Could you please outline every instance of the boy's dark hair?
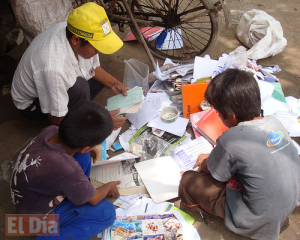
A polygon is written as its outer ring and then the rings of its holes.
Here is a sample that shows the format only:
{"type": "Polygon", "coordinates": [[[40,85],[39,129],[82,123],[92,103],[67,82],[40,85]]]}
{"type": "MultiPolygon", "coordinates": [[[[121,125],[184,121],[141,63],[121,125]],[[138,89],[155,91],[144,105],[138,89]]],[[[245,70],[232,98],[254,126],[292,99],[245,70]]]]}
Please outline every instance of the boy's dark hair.
{"type": "Polygon", "coordinates": [[[235,114],[236,118],[240,121],[248,121],[260,116],[261,108],[261,104],[260,91],[257,83],[253,76],[249,73],[241,70],[235,69],[228,69],[218,75],[212,79],[206,90],[205,95],[206,100],[219,112],[223,115],[224,119],[227,119],[228,116],[235,114]]]}
{"type": "Polygon", "coordinates": [[[69,111],[63,119],[59,127],[59,137],[62,142],[67,146],[73,149],[87,147],[93,147],[102,143],[111,133],[113,129],[113,121],[111,116],[109,112],[102,106],[94,102],[88,101],[84,101],[79,103],[69,110],[69,111]]]}
{"type": "MultiPolygon", "coordinates": [[[[66,36],[68,40],[70,40],[74,34],[66,27],[66,36]]],[[[78,39],[79,37],[81,43],[80,44],[81,48],[82,47],[88,44],[89,42],[86,40],[78,36],[78,39]]]]}

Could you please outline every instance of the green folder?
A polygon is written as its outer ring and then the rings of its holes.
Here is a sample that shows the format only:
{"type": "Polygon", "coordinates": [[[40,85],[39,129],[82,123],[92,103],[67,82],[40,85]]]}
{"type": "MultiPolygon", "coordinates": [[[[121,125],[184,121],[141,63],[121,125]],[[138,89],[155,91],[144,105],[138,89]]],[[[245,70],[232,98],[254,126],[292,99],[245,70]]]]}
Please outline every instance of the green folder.
{"type": "Polygon", "coordinates": [[[271,82],[271,83],[275,88],[272,94],[272,97],[277,100],[282,102],[286,103],[286,100],[281,86],[280,82],[271,82]]]}
{"type": "Polygon", "coordinates": [[[176,207],[171,204],[168,204],[166,208],[165,207],[164,212],[175,210],[177,210],[183,217],[187,222],[190,226],[191,225],[194,223],[195,219],[188,214],[176,207]]]}

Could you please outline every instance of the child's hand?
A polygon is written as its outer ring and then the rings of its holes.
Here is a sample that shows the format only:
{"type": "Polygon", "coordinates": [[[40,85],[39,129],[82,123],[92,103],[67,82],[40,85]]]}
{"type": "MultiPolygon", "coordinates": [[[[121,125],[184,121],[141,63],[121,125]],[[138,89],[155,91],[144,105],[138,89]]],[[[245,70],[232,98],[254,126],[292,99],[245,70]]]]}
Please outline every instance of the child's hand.
{"type": "MultiPolygon", "coordinates": [[[[195,169],[195,168],[200,166],[203,161],[210,155],[208,154],[200,154],[198,157],[197,162],[194,164],[193,169],[195,169]]],[[[198,169],[200,169],[199,167],[198,169]]]]}
{"type": "Polygon", "coordinates": [[[95,147],[89,151],[89,154],[92,159],[92,160],[94,164],[99,156],[99,152],[97,148],[95,147]]]}
{"type": "Polygon", "coordinates": [[[120,112],[120,109],[115,109],[117,110],[110,111],[110,114],[112,118],[114,125],[114,130],[116,130],[121,127],[122,127],[122,126],[126,120],[128,118],[126,117],[116,115],[120,112]]]}
{"type": "Polygon", "coordinates": [[[110,185],[110,189],[107,194],[107,196],[114,197],[119,197],[120,195],[120,194],[118,190],[117,185],[118,185],[122,182],[120,181],[114,181],[107,183],[110,185]]]}

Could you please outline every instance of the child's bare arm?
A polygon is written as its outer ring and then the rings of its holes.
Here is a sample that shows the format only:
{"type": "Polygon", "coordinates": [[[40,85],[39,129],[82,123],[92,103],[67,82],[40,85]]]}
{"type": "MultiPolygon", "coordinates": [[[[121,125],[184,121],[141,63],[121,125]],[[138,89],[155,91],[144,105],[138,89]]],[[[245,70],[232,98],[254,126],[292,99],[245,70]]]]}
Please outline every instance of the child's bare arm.
{"type": "Polygon", "coordinates": [[[198,172],[201,172],[210,173],[210,172],[207,167],[206,157],[202,162],[198,169],[198,172]]]}
{"type": "Polygon", "coordinates": [[[194,164],[193,169],[196,169],[194,168],[199,167],[199,169],[201,165],[204,160],[206,160],[206,158],[210,155],[208,154],[200,154],[198,157],[197,162],[194,164]]]}
{"type": "Polygon", "coordinates": [[[120,195],[117,186],[118,185],[122,182],[120,181],[112,181],[96,189],[96,193],[92,199],[87,202],[91,204],[92,205],[96,205],[100,202],[107,196],[115,197],[115,196],[119,197],[120,195]]]}

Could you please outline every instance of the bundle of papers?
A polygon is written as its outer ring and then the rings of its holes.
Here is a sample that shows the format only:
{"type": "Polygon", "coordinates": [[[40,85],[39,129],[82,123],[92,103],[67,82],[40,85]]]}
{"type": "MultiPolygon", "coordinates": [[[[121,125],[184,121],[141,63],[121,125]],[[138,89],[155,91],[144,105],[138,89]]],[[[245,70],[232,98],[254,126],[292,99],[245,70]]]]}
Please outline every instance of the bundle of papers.
{"type": "Polygon", "coordinates": [[[122,95],[124,94],[119,94],[112,97],[108,99],[107,104],[107,109],[108,111],[112,111],[117,109],[120,108],[120,110],[119,114],[128,113],[135,113],[141,108],[143,99],[143,92],[142,87],[135,87],[127,91],[127,96],[122,95]]]}

